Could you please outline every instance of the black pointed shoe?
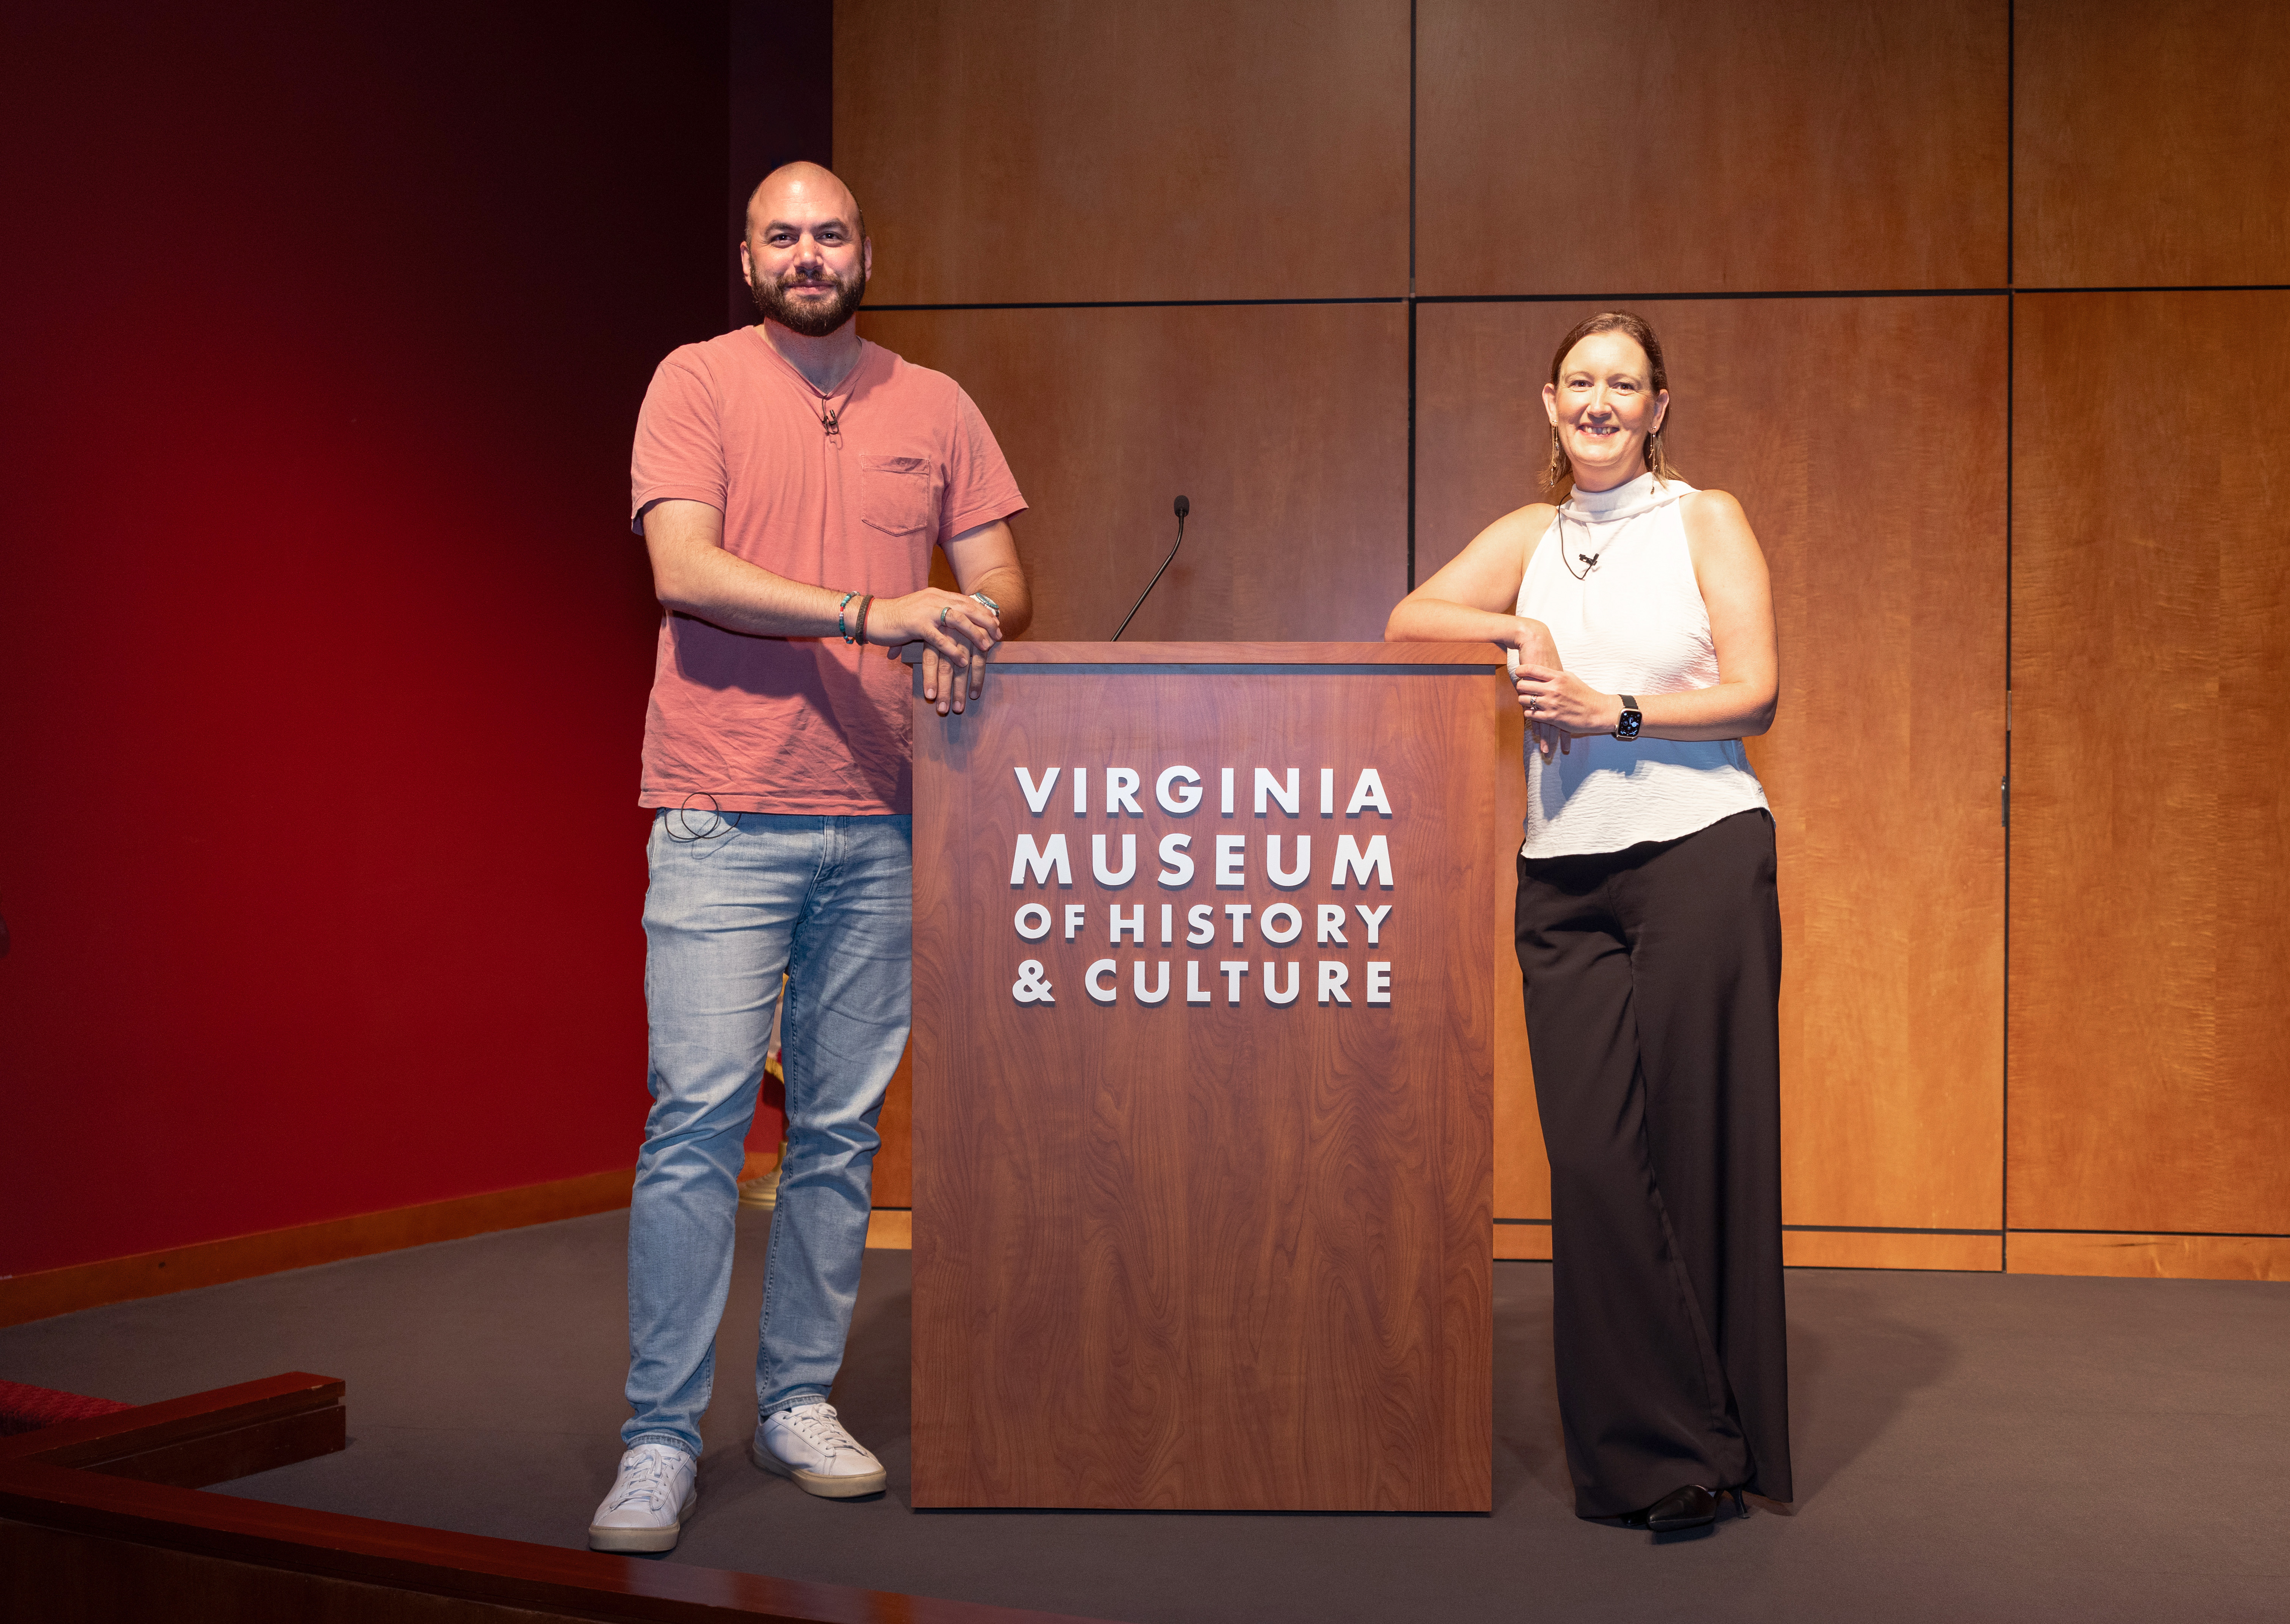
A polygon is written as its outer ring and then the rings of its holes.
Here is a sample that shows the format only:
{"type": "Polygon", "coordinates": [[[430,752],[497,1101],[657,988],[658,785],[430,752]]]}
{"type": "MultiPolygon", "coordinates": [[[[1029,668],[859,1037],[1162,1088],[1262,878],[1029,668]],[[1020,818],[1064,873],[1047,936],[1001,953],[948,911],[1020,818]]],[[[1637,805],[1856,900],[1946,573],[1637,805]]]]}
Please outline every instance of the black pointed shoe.
{"type": "Polygon", "coordinates": [[[1714,1524],[1723,1496],[1730,1492],[1736,1501],[1737,1515],[1747,1515],[1738,1489],[1712,1490],[1697,1484],[1685,1484],[1644,1509],[1621,1517],[1623,1526],[1645,1529],[1659,1533],[1706,1526],[1714,1524]]]}

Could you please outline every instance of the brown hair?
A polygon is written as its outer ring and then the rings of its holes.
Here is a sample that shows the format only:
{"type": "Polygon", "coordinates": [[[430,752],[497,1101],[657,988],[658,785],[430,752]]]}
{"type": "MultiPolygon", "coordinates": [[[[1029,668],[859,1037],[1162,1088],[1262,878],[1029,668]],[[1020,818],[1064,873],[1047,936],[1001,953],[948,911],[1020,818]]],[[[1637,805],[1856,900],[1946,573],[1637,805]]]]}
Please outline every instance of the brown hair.
{"type": "MultiPolygon", "coordinates": [[[[1657,393],[1668,390],[1666,364],[1659,340],[1645,319],[1629,311],[1603,311],[1588,317],[1569,330],[1561,340],[1551,361],[1549,383],[1557,386],[1565,358],[1582,340],[1597,333],[1618,331],[1633,339],[1644,349],[1649,362],[1652,385],[1657,393]]],[[[1573,485],[1572,460],[1565,454],[1556,426],[1552,425],[1549,460],[1543,482],[1547,493],[1561,498],[1573,485]]],[[[1644,447],[1646,465],[1659,482],[1677,477],[1668,460],[1659,430],[1648,435],[1644,447]]],[[[1660,421],[1665,428],[1669,420],[1666,409],[1660,421]]]]}

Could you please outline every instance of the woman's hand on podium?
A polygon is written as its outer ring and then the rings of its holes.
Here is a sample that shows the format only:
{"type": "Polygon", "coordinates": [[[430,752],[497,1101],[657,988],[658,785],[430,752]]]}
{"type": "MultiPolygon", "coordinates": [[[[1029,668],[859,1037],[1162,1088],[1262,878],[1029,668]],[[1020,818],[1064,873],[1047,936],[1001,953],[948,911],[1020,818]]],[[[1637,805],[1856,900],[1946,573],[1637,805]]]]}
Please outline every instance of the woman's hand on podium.
{"type": "Polygon", "coordinates": [[[876,603],[867,626],[868,641],[885,644],[894,660],[904,643],[920,640],[925,645],[922,669],[925,699],[934,702],[939,714],[961,713],[982,691],[986,665],[1002,636],[997,615],[975,598],[927,587],[916,593],[876,603]]]}
{"type": "Polygon", "coordinates": [[[1571,733],[1562,727],[1551,724],[1524,684],[1529,669],[1544,674],[1563,672],[1563,663],[1547,626],[1533,618],[1512,615],[1509,636],[1500,636],[1493,640],[1511,652],[1508,658],[1513,682],[1533,740],[1546,762],[1556,753],[1571,754],[1571,733]]]}

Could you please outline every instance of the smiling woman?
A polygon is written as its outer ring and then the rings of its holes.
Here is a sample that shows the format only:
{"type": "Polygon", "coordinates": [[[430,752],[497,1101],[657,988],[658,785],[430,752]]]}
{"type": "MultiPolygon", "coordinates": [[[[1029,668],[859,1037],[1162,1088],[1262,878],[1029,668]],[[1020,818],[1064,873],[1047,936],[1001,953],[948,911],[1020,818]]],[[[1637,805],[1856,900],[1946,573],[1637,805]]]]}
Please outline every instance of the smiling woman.
{"type": "Polygon", "coordinates": [[[1562,1412],[1578,1515],[1662,1531],[1713,1522],[1725,1492],[1790,1498],[1779,1196],[1777,992],[1781,963],[1772,821],[1742,740],[1770,726],[1778,686],[1773,617],[1764,558],[1738,502],[1679,479],[1661,444],[1671,399],[1661,343],[1642,318],[1619,310],[1591,316],[1561,338],[1542,396],[1551,431],[1546,501],[1504,515],[1391,612],[1388,640],[1490,640],[1510,649],[1515,687],[1528,724],[1526,835],[1519,853],[1517,932],[1538,1104],[1552,1172],[1555,1344],[1562,1412]]]}

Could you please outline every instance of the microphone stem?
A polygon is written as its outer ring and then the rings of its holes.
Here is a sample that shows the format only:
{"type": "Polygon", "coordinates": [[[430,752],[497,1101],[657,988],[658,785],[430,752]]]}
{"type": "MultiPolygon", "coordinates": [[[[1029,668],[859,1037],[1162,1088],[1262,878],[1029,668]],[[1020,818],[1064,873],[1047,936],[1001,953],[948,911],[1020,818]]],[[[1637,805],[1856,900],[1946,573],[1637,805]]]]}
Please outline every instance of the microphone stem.
{"type": "Polygon", "coordinates": [[[1183,541],[1185,519],[1181,515],[1177,521],[1177,534],[1175,542],[1171,550],[1113,636],[1113,641],[1118,641],[1129,624],[1180,549],[1183,541]]]}

